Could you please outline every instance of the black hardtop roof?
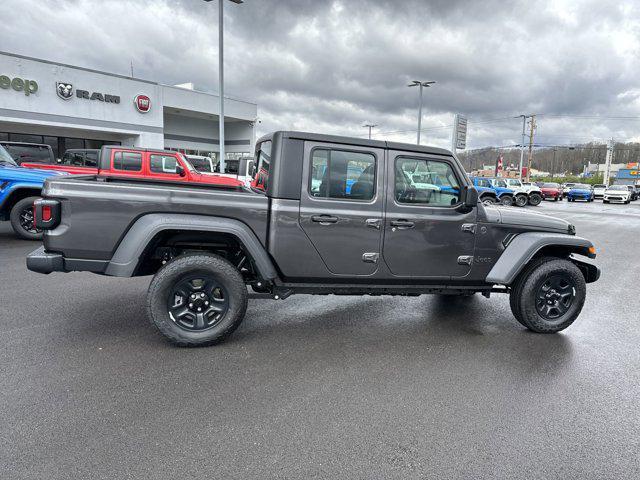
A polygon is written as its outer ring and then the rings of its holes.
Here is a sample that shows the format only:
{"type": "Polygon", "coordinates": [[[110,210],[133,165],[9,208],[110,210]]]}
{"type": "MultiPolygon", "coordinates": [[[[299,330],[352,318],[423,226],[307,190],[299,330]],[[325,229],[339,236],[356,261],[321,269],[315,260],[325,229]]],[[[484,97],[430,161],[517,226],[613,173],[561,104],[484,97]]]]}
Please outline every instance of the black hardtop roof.
{"type": "Polygon", "coordinates": [[[257,143],[273,138],[275,136],[281,136],[284,138],[289,138],[319,142],[369,147],[413,152],[420,153],[443,155],[452,155],[449,150],[436,147],[397,142],[393,142],[382,140],[372,140],[363,138],[332,135],[294,131],[277,131],[260,138],[257,143]]]}
{"type": "Polygon", "coordinates": [[[170,154],[176,154],[180,152],[169,150],[160,149],[137,147],[132,147],[117,145],[105,145],[101,147],[102,150],[113,149],[120,149],[129,151],[142,152],[170,154]]]}

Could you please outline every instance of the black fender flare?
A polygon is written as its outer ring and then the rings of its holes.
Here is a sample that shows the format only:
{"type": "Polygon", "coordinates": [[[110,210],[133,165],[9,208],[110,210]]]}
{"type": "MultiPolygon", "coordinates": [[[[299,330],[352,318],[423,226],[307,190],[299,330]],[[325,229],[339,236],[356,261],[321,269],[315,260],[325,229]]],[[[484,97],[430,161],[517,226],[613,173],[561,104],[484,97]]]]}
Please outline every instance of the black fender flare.
{"type": "Polygon", "coordinates": [[[165,230],[182,230],[215,232],[231,234],[236,237],[251,256],[260,275],[266,280],[277,278],[277,272],[267,252],[254,233],[247,225],[238,220],[221,217],[183,214],[147,214],[136,220],[119,244],[104,273],[111,276],[129,277],[133,275],[138,265],[140,259],[150,241],[159,233],[165,230]]]}
{"type": "MultiPolygon", "coordinates": [[[[526,232],[517,235],[509,244],[486,277],[486,282],[493,284],[510,285],[520,272],[539,251],[546,247],[556,247],[560,250],[567,253],[573,253],[586,256],[590,258],[595,258],[592,242],[581,237],[565,234],[545,232],[526,232]]],[[[584,262],[576,261],[583,272],[587,269],[588,273],[585,277],[587,281],[595,281],[599,276],[599,270],[594,266],[596,273],[584,266],[591,265],[584,262]]]]}

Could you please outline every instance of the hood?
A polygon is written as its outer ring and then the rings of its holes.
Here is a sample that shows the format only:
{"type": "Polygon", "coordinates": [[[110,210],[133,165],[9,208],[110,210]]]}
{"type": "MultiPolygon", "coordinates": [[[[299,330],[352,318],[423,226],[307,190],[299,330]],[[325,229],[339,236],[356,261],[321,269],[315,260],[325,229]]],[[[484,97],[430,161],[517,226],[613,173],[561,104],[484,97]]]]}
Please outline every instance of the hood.
{"type": "Polygon", "coordinates": [[[66,175],[66,172],[59,172],[55,171],[34,169],[19,167],[0,165],[0,180],[12,181],[42,182],[46,179],[53,176],[66,175]]]}
{"type": "Polygon", "coordinates": [[[218,175],[214,173],[199,173],[192,172],[191,174],[195,181],[208,184],[230,186],[242,186],[244,183],[235,178],[218,175]]]}
{"type": "Polygon", "coordinates": [[[496,207],[500,215],[500,223],[505,224],[532,227],[532,230],[538,229],[545,230],[553,230],[563,233],[567,233],[573,229],[570,223],[562,219],[526,210],[519,209],[515,209],[511,207],[496,207]]]}

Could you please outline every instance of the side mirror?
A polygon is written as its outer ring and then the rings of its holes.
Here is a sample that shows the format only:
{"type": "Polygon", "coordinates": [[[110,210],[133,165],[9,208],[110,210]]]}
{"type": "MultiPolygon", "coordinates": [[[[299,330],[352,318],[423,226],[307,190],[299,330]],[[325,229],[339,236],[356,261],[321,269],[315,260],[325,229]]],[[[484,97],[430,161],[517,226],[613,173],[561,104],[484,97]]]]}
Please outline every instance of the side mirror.
{"type": "Polygon", "coordinates": [[[251,177],[255,177],[256,171],[256,167],[255,163],[251,163],[251,164],[249,168],[249,176],[251,177]]]}
{"type": "Polygon", "coordinates": [[[59,164],[63,163],[62,162],[62,159],[60,158],[56,158],[56,162],[59,164]]]}
{"type": "Polygon", "coordinates": [[[475,208],[477,205],[479,197],[478,196],[478,192],[474,186],[466,186],[463,191],[463,203],[465,207],[470,208],[475,208]]]}
{"type": "Polygon", "coordinates": [[[186,174],[185,170],[183,166],[179,164],[177,164],[176,167],[176,173],[177,173],[182,177],[184,177],[186,174]]]}

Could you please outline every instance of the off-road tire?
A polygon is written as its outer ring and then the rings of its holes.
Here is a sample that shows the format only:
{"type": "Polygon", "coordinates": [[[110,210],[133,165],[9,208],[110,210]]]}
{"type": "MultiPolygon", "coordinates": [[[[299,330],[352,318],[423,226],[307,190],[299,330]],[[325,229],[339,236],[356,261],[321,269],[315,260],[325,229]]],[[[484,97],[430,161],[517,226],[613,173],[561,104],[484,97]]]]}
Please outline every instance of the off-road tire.
{"type": "Polygon", "coordinates": [[[39,197],[26,197],[18,202],[12,207],[10,214],[10,222],[13,229],[17,236],[26,240],[41,240],[43,235],[42,231],[33,232],[24,228],[21,222],[21,215],[26,210],[32,210],[33,204],[39,197]]]}
{"type": "Polygon", "coordinates": [[[510,195],[504,195],[499,198],[499,201],[502,206],[513,206],[514,202],[514,200],[512,196],[510,195]]]}
{"type": "Polygon", "coordinates": [[[537,206],[541,203],[543,199],[541,194],[535,192],[530,194],[529,193],[528,202],[529,204],[533,206],[537,206]]]}
{"type": "Polygon", "coordinates": [[[488,195],[480,198],[480,200],[483,205],[491,206],[494,205],[498,202],[496,198],[488,195]]]}
{"type": "Polygon", "coordinates": [[[542,257],[533,261],[520,275],[512,287],[510,295],[510,306],[513,314],[520,323],[530,330],[539,333],[556,333],[566,328],[573,323],[580,313],[584,304],[586,296],[586,284],[583,274],[575,264],[568,259],[553,257],[542,257]],[[541,288],[548,280],[558,276],[567,280],[573,292],[570,303],[566,311],[554,319],[548,319],[541,315],[536,305],[541,288]]]}
{"type": "Polygon", "coordinates": [[[246,286],[240,272],[230,262],[219,256],[212,254],[187,254],[175,258],[162,267],[156,274],[150,284],[147,295],[146,307],[147,315],[154,326],[170,341],[178,346],[185,347],[206,346],[221,342],[227,337],[240,325],[246,312],[248,295],[246,286]],[[203,330],[188,330],[180,326],[169,314],[169,301],[173,287],[188,277],[196,274],[206,276],[213,279],[219,285],[223,287],[227,298],[228,306],[221,319],[217,321],[214,325],[203,330]]]}
{"type": "Polygon", "coordinates": [[[523,207],[527,205],[528,201],[527,195],[525,194],[520,194],[515,196],[515,200],[514,202],[516,207],[523,207]]]}

